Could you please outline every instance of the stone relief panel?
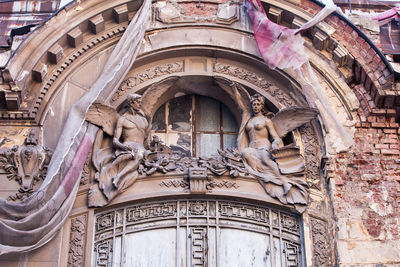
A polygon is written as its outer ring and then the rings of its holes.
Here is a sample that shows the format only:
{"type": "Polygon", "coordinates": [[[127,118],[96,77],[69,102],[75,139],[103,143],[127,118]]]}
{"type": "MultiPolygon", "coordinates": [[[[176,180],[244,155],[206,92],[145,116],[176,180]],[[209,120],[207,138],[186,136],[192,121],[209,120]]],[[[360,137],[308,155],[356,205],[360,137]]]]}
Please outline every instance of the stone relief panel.
{"type": "Polygon", "coordinates": [[[167,75],[184,71],[184,64],[182,60],[177,62],[169,63],[149,68],[125,80],[118,89],[113,96],[111,101],[114,103],[123,95],[126,95],[126,92],[128,92],[133,88],[138,85],[149,80],[167,75]]]}
{"type": "Polygon", "coordinates": [[[50,150],[39,145],[33,130],[32,130],[24,141],[24,145],[16,145],[11,148],[0,148],[0,168],[5,171],[7,179],[16,181],[20,186],[18,190],[15,194],[8,197],[8,200],[15,201],[20,201],[34,193],[34,189],[43,181],[46,175],[49,162],[52,154],[50,150]]]}
{"type": "MultiPolygon", "coordinates": [[[[229,85],[228,91],[232,94],[242,115],[242,124],[240,128],[237,148],[218,150],[219,154],[209,157],[190,158],[179,154],[174,154],[172,150],[163,144],[159,138],[154,137],[151,142],[147,141],[151,127],[149,115],[145,114],[147,102],[142,102],[142,96],[135,94],[128,95],[126,111],[120,116],[114,108],[98,103],[94,104],[89,111],[87,117],[87,121],[102,127],[94,143],[101,143],[104,136],[103,132],[113,137],[111,147],[98,148],[93,151],[92,161],[96,171],[95,177],[96,183],[91,187],[88,198],[90,206],[104,206],[110,201],[121,191],[134,183],[139,175],[150,175],[156,172],[188,175],[189,188],[192,194],[202,194],[217,186],[228,186],[229,184],[209,183],[208,178],[208,172],[218,176],[229,174],[231,177],[244,176],[252,177],[259,180],[263,185],[267,194],[285,204],[293,205],[299,212],[303,212],[307,204],[308,185],[299,176],[304,170],[304,164],[298,148],[292,145],[284,145],[282,139],[291,131],[316,117],[317,111],[310,108],[304,108],[292,107],[280,110],[277,114],[270,113],[264,114],[264,98],[260,95],[249,96],[246,89],[234,83],[229,85]]],[[[224,88],[228,84],[222,84],[227,81],[221,79],[216,81],[224,88]]],[[[152,98],[156,92],[150,92],[152,98]]]]}
{"type": "Polygon", "coordinates": [[[70,241],[69,245],[68,258],[67,266],[83,266],[84,264],[85,248],[86,244],[87,218],[87,214],[82,214],[71,219],[70,241]]]}
{"type": "Polygon", "coordinates": [[[315,188],[313,189],[321,190],[321,173],[319,168],[321,160],[321,156],[320,154],[318,140],[315,132],[312,128],[310,124],[306,124],[299,128],[302,139],[304,146],[305,155],[307,155],[305,158],[305,177],[308,184],[310,188],[315,188]]]}
{"type": "MultiPolygon", "coordinates": [[[[166,187],[180,187],[193,193],[203,194],[217,187],[235,188],[234,184],[225,182],[211,182],[210,177],[228,175],[233,178],[240,176],[252,177],[261,181],[267,194],[285,204],[294,206],[299,212],[303,212],[307,204],[309,186],[320,190],[319,153],[318,140],[312,127],[306,125],[319,114],[315,109],[293,106],[295,100],[284,91],[255,73],[242,68],[217,62],[213,62],[213,73],[232,76],[246,81],[266,91],[278,101],[290,107],[282,109],[276,114],[266,112],[264,98],[260,95],[250,96],[243,86],[220,76],[214,78],[216,84],[230,96],[237,105],[242,117],[237,147],[221,150],[215,156],[194,158],[182,156],[174,152],[156,137],[150,141],[149,134],[151,117],[149,112],[157,99],[167,90],[162,84],[167,78],[146,90],[143,96],[128,95],[128,105],[119,113],[113,108],[97,102],[90,109],[86,120],[102,128],[101,139],[109,139],[112,145],[93,152],[92,159],[96,173],[94,177],[95,183],[91,188],[89,194],[89,206],[106,206],[119,192],[133,184],[138,176],[148,176],[156,173],[184,175],[188,177],[187,182],[167,181],[162,185],[166,187]],[[305,155],[305,159],[301,156],[300,148],[293,144],[289,145],[283,143],[283,138],[290,132],[300,127],[305,155]],[[203,176],[190,175],[190,170],[203,169],[203,176]],[[263,125],[261,130],[250,126],[258,124],[263,125]],[[130,99],[136,98],[136,105],[130,99]],[[103,162],[107,162],[107,167],[103,166],[103,162]],[[307,178],[305,183],[303,177],[307,178]]],[[[184,61],[175,62],[149,68],[125,80],[114,96],[112,102],[118,99],[136,86],[158,77],[184,71],[184,61]]],[[[180,78],[174,76],[172,82],[180,78]]]]}
{"type": "Polygon", "coordinates": [[[213,23],[229,25],[240,20],[240,3],[229,2],[220,4],[219,1],[209,1],[206,3],[178,3],[179,1],[159,1],[153,5],[153,22],[160,22],[164,24],[195,23],[213,23]],[[202,7],[200,8],[192,8],[194,7],[202,7]]]}
{"type": "Polygon", "coordinates": [[[330,248],[328,228],[327,227],[327,222],[324,221],[317,218],[311,218],[312,237],[313,241],[313,262],[315,266],[332,266],[331,252],[330,248]]]}

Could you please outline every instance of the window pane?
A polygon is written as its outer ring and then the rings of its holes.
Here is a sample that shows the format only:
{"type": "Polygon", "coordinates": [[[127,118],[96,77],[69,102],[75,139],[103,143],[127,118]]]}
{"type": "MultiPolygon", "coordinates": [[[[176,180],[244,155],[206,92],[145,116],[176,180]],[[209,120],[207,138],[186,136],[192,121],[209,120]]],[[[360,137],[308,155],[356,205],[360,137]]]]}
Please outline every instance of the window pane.
{"type": "Polygon", "coordinates": [[[152,120],[152,129],[155,130],[164,130],[166,129],[165,124],[166,124],[165,119],[165,104],[164,104],[157,110],[152,120]]]}
{"type": "Polygon", "coordinates": [[[176,133],[172,134],[168,134],[167,137],[167,145],[174,151],[182,153],[182,156],[191,157],[192,153],[191,148],[191,135],[188,133],[176,133]]]}
{"type": "Polygon", "coordinates": [[[218,154],[217,149],[220,149],[220,135],[218,134],[197,134],[197,152],[198,156],[203,156],[208,157],[214,154],[218,154]]]}
{"type": "Polygon", "coordinates": [[[224,134],[223,137],[223,145],[224,143],[223,149],[226,149],[236,147],[236,143],[237,135],[231,134],[224,134]]]}
{"type": "Polygon", "coordinates": [[[229,110],[225,105],[222,105],[223,126],[223,131],[226,132],[236,132],[238,131],[238,127],[235,119],[232,114],[229,110]]]}
{"type": "Polygon", "coordinates": [[[191,118],[192,100],[191,96],[185,96],[172,99],[169,103],[169,112],[168,117],[169,129],[176,131],[191,131],[191,118]]]}
{"type": "Polygon", "coordinates": [[[148,230],[146,231],[133,233],[126,235],[125,246],[126,261],[125,266],[129,266],[140,267],[144,266],[151,267],[168,267],[176,265],[176,229],[167,228],[165,229],[148,230]]]}
{"type": "MultiPolygon", "coordinates": [[[[253,266],[271,266],[270,257],[270,253],[279,254],[279,252],[269,249],[269,239],[267,235],[259,233],[235,229],[223,228],[219,232],[218,257],[218,267],[239,267],[250,266],[249,263],[253,266]]],[[[278,263],[272,266],[281,266],[278,263]]]]}
{"type": "Polygon", "coordinates": [[[208,131],[215,132],[220,131],[220,121],[219,102],[213,99],[206,97],[198,97],[196,100],[196,131],[208,131]]]}

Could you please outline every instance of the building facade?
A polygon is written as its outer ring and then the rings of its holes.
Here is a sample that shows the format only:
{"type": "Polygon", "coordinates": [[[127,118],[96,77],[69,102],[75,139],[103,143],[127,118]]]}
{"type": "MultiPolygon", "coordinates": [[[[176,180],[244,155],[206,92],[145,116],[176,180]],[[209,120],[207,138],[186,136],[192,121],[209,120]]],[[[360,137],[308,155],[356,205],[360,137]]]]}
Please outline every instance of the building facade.
{"type": "MultiPolygon", "coordinates": [[[[242,1],[156,1],[152,3],[143,39],[133,36],[128,25],[140,22],[140,15],[146,2],[121,0],[88,0],[72,2],[25,38],[1,72],[1,118],[0,177],[3,184],[0,195],[5,200],[1,215],[2,225],[15,229],[15,239],[1,237],[0,265],[11,266],[225,266],[398,266],[400,262],[400,162],[399,135],[400,89],[394,70],[376,46],[356,27],[338,13],[333,13],[315,26],[301,33],[305,52],[324,96],[311,98],[294,71],[269,68],[263,60],[253,34],[253,26],[242,1]],[[70,132],[78,123],[80,131],[73,138],[86,140],[82,131],[91,134],[90,148],[83,154],[83,143],[68,140],[70,132]],[[82,112],[79,105],[97,88],[104,88],[82,112]],[[29,218],[45,208],[48,219],[35,218],[28,227],[29,218]],[[86,122],[74,120],[71,109],[86,116],[86,122]],[[24,218],[22,208],[42,202],[24,218]],[[67,177],[79,176],[77,184],[68,184],[67,177]],[[343,128],[334,128],[330,111],[343,128]],[[256,102],[262,104],[265,114],[253,107],[256,102]],[[124,63],[131,60],[134,64],[124,71],[124,63]],[[350,135],[353,145],[346,144],[345,137],[350,135]],[[67,196],[57,198],[60,187],[67,196]],[[85,155],[83,162],[75,155],[85,155]],[[312,104],[309,99],[321,100],[312,104]]],[[[293,29],[300,28],[324,7],[310,0],[262,2],[271,22],[293,29]]]]}

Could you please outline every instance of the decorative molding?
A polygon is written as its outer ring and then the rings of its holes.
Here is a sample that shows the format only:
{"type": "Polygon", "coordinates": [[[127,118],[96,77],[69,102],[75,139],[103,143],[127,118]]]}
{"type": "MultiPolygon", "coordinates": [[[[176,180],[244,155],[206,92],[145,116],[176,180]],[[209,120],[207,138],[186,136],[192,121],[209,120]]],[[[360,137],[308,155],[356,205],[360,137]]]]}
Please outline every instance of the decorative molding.
{"type": "Polygon", "coordinates": [[[305,178],[310,188],[315,188],[313,189],[321,190],[321,174],[319,168],[320,164],[319,144],[318,146],[317,139],[318,141],[315,131],[309,123],[299,128],[302,139],[304,147],[305,161],[305,178]]]}
{"type": "Polygon", "coordinates": [[[40,108],[41,104],[47,93],[61,74],[67,69],[69,68],[71,64],[87,52],[96,46],[118,35],[120,35],[125,31],[127,26],[119,26],[119,27],[111,29],[89,40],[83,45],[79,49],[75,50],[72,54],[66,57],[63,63],[60,63],[58,68],[53,70],[50,74],[47,74],[47,79],[44,85],[40,91],[31,111],[19,111],[15,113],[6,111],[7,112],[0,112],[0,120],[10,120],[14,119],[21,120],[34,120],[40,108]]]}
{"type": "Polygon", "coordinates": [[[70,243],[70,248],[68,254],[68,259],[67,266],[84,266],[84,259],[86,240],[87,215],[86,213],[82,215],[78,216],[71,219],[70,243]]]}
{"type": "Polygon", "coordinates": [[[92,166],[92,152],[89,152],[88,156],[83,167],[83,168],[80,181],[80,185],[86,185],[90,183],[90,177],[92,166]]]}
{"type": "Polygon", "coordinates": [[[229,2],[227,3],[221,4],[217,1],[213,2],[209,1],[201,8],[208,10],[203,14],[198,14],[185,11],[185,7],[175,2],[170,1],[162,4],[158,3],[153,5],[154,11],[153,22],[159,21],[163,24],[168,25],[173,24],[206,23],[214,23],[226,25],[230,25],[240,20],[240,3],[229,2]]]}
{"type": "Polygon", "coordinates": [[[325,221],[315,218],[311,218],[312,237],[313,243],[313,266],[332,266],[330,254],[330,245],[328,241],[328,235],[327,224],[325,221]]]}
{"type": "Polygon", "coordinates": [[[185,189],[189,189],[189,183],[186,181],[182,179],[183,180],[168,180],[162,181],[159,185],[163,187],[163,186],[169,188],[173,187],[176,188],[180,187],[185,189]]]}
{"type": "MultiPolygon", "coordinates": [[[[207,181],[206,186],[207,192],[211,192],[213,189],[217,188],[238,189],[239,187],[236,182],[225,180],[220,181],[218,180],[211,180],[207,181]]],[[[163,187],[172,188],[178,188],[189,189],[189,183],[183,179],[179,180],[175,179],[177,180],[166,180],[162,181],[159,185],[163,187]]]]}
{"type": "Polygon", "coordinates": [[[223,63],[215,62],[213,68],[214,72],[231,76],[244,80],[262,89],[276,99],[280,103],[287,107],[296,105],[296,102],[280,88],[274,85],[260,76],[248,70],[235,66],[230,65],[223,63]]]}
{"type": "Polygon", "coordinates": [[[169,63],[149,68],[126,79],[114,94],[111,101],[113,103],[128,92],[133,88],[138,85],[144,82],[155,78],[174,73],[183,72],[184,70],[184,61],[179,61],[177,62],[169,63]]]}
{"type": "Polygon", "coordinates": [[[206,185],[207,190],[211,191],[212,189],[217,188],[225,188],[230,189],[235,188],[233,189],[238,189],[239,187],[236,182],[233,182],[225,180],[220,181],[214,180],[210,181],[209,181],[206,185]]]}
{"type": "Polygon", "coordinates": [[[194,267],[199,267],[208,266],[207,263],[208,241],[207,235],[207,231],[206,227],[198,227],[194,228],[191,228],[189,237],[191,240],[190,246],[192,258],[191,259],[191,266],[194,267]]]}

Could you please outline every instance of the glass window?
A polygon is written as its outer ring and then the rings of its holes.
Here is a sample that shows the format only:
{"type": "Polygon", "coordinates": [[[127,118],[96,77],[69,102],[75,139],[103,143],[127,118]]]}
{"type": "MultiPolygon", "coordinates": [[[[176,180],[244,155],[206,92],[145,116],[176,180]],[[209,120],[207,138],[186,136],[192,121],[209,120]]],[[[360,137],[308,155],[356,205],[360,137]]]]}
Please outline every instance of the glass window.
{"type": "Polygon", "coordinates": [[[217,149],[224,149],[231,148],[236,146],[236,141],[238,126],[232,114],[226,106],[218,101],[208,97],[190,95],[192,96],[184,96],[172,99],[158,109],[153,118],[153,134],[157,135],[163,141],[174,151],[188,157],[210,156],[217,153],[217,149]]]}

